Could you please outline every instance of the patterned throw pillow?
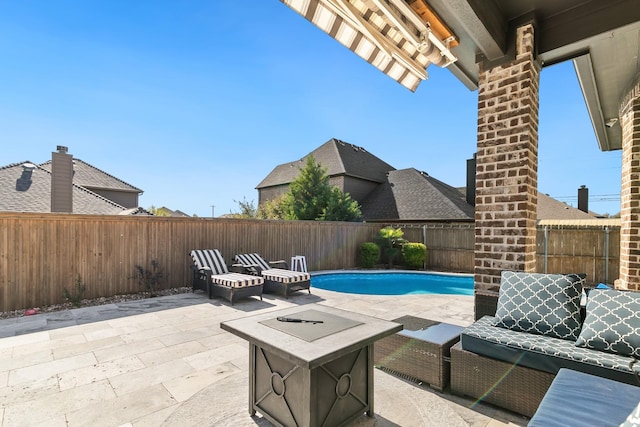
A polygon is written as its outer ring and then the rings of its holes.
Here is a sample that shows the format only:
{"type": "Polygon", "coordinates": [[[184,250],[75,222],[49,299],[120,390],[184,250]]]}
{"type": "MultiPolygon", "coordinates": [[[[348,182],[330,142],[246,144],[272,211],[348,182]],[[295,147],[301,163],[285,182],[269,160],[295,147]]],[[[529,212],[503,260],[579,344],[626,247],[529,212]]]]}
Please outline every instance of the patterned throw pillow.
{"type": "Polygon", "coordinates": [[[581,322],[580,313],[580,299],[585,276],[576,274],[568,275],[532,273],[504,271],[501,277],[501,283],[496,314],[497,321],[496,325],[507,329],[575,341],[580,331],[581,322]]]}
{"type": "Polygon", "coordinates": [[[634,292],[628,292],[611,289],[593,289],[588,294],[585,321],[581,332],[576,342],[576,346],[584,347],[621,355],[640,358],[640,293],[634,292]]]}
{"type": "Polygon", "coordinates": [[[630,413],[625,421],[619,426],[622,427],[640,427],[640,403],[639,403],[634,410],[630,413]]]}

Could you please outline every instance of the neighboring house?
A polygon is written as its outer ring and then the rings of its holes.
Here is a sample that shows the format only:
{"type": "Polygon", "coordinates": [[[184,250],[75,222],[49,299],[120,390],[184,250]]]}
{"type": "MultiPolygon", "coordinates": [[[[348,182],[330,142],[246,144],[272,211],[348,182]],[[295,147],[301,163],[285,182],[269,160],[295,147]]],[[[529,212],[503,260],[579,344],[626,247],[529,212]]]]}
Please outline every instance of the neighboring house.
{"type": "Polygon", "coordinates": [[[389,171],[384,183],[380,184],[361,204],[361,209],[364,221],[417,221],[432,220],[445,221],[474,219],[474,207],[466,202],[464,196],[458,189],[451,186],[430,176],[426,173],[412,168],[408,169],[389,171]]]}
{"type": "MultiPolygon", "coordinates": [[[[364,221],[398,222],[427,221],[474,221],[475,208],[469,201],[474,201],[474,193],[466,194],[466,188],[456,188],[432,177],[425,172],[412,168],[397,170],[364,149],[337,139],[331,139],[305,157],[297,161],[279,165],[256,187],[259,193],[259,205],[288,191],[290,183],[296,179],[308,156],[312,154],[317,163],[326,168],[330,183],[347,193],[360,204],[364,221]]],[[[539,192],[538,199],[538,219],[571,220],[595,219],[598,215],[577,209],[539,192]]],[[[475,162],[467,162],[468,182],[474,182],[475,174],[475,162]]]]}
{"type": "Polygon", "coordinates": [[[138,206],[138,200],[141,190],[79,159],[75,159],[66,152],[66,147],[58,147],[58,152],[52,153],[52,160],[39,165],[29,161],[11,164],[0,168],[0,212],[62,212],[84,214],[113,215],[146,215],[150,213],[138,206]]]}
{"type": "Polygon", "coordinates": [[[553,198],[548,195],[538,192],[537,215],[537,220],[591,220],[599,218],[598,214],[590,212],[585,212],[577,208],[568,205],[553,198]]]}
{"type": "Polygon", "coordinates": [[[361,203],[363,199],[380,185],[386,181],[386,173],[396,169],[385,162],[368,152],[364,148],[353,145],[337,139],[331,139],[300,160],[276,166],[256,188],[259,194],[259,205],[269,200],[275,199],[289,190],[289,184],[296,179],[308,156],[313,156],[316,162],[326,169],[330,184],[351,195],[351,197],[361,203]]]}
{"type": "MultiPolygon", "coordinates": [[[[111,201],[127,208],[139,207],[139,197],[143,191],[85,162],[78,158],[73,158],[73,184],[77,185],[95,193],[111,201]]],[[[38,166],[50,172],[52,167],[52,161],[50,160],[38,166]]]]}

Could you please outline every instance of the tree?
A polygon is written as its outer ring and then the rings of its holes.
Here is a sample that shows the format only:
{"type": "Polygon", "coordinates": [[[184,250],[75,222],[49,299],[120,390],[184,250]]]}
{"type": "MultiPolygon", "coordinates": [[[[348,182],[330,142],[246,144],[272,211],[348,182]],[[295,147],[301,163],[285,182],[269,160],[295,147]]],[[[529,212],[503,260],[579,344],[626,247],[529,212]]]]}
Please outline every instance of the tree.
{"type": "Polygon", "coordinates": [[[318,219],[326,221],[359,221],[362,217],[361,211],[358,202],[352,199],[348,193],[344,193],[336,187],[333,187],[326,207],[324,209],[322,215],[318,219]]]}
{"type": "Polygon", "coordinates": [[[231,212],[231,215],[235,218],[257,218],[257,210],[255,206],[253,200],[248,202],[244,196],[242,201],[233,200],[239,205],[240,212],[231,212]]]}
{"type": "Polygon", "coordinates": [[[171,213],[165,208],[159,207],[161,208],[157,208],[153,205],[150,206],[147,210],[155,216],[167,216],[165,217],[171,216],[171,213]]]}
{"type": "Polygon", "coordinates": [[[331,192],[331,187],[329,183],[329,178],[326,173],[327,169],[316,163],[313,156],[309,156],[306,161],[305,167],[300,170],[300,174],[290,185],[288,196],[285,200],[285,205],[286,219],[297,220],[315,220],[320,218],[328,204],[331,192]]]}
{"type": "Polygon", "coordinates": [[[393,261],[397,256],[399,254],[403,244],[407,242],[403,237],[403,232],[400,228],[396,229],[392,227],[385,227],[380,230],[378,235],[375,240],[380,247],[385,260],[387,263],[389,270],[393,265],[393,261]]]}
{"type": "Polygon", "coordinates": [[[338,188],[330,185],[326,169],[316,162],[313,156],[309,156],[306,161],[305,167],[300,170],[300,174],[290,185],[290,189],[278,203],[277,211],[281,214],[280,218],[290,220],[314,220],[337,221],[355,221],[361,218],[360,204],[338,188]]]}
{"type": "Polygon", "coordinates": [[[260,205],[257,211],[256,217],[260,219],[285,219],[285,214],[283,210],[285,205],[284,200],[287,196],[287,194],[282,194],[282,195],[274,199],[267,201],[260,205]]]}

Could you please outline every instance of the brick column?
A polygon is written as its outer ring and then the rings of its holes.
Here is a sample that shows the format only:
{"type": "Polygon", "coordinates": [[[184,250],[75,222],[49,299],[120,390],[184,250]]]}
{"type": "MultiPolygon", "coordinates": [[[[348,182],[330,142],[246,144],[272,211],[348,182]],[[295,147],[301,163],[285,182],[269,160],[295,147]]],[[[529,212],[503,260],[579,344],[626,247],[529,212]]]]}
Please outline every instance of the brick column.
{"type": "Polygon", "coordinates": [[[534,24],[527,24],[517,29],[515,61],[486,70],[480,69],[478,104],[478,129],[476,181],[475,236],[475,265],[474,269],[476,297],[475,304],[477,318],[495,309],[502,270],[535,271],[537,194],[538,136],[538,102],[540,65],[534,55],[534,24]]]}
{"type": "Polygon", "coordinates": [[[640,290],[640,80],[625,97],[621,104],[620,111],[620,123],[622,130],[622,173],[621,206],[620,255],[620,264],[619,279],[615,284],[616,288],[636,290],[640,290]]]}

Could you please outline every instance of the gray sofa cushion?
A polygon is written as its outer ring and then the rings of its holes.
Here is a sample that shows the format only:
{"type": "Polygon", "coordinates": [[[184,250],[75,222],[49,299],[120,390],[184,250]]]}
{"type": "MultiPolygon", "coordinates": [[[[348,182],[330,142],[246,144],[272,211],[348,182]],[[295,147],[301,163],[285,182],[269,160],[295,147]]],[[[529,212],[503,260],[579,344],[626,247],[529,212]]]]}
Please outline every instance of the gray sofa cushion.
{"type": "Polygon", "coordinates": [[[640,403],[638,403],[638,404],[634,409],[627,417],[625,421],[619,426],[622,427],[640,427],[640,403]]]}
{"type": "Polygon", "coordinates": [[[578,275],[570,275],[548,274],[502,271],[497,309],[496,312],[497,326],[511,330],[575,341],[579,334],[581,325],[580,306],[580,301],[584,279],[578,275]]]}
{"type": "Polygon", "coordinates": [[[619,427],[629,413],[640,399],[640,387],[630,385],[583,373],[566,369],[561,369],[545,395],[536,412],[527,425],[529,427],[556,427],[579,426],[619,427]]]}
{"type": "Polygon", "coordinates": [[[585,322],[576,342],[576,346],[588,348],[612,353],[640,358],[640,322],[639,318],[640,308],[640,293],[622,291],[611,289],[593,289],[588,293],[585,322]]]}
{"type": "Polygon", "coordinates": [[[469,351],[491,358],[532,368],[555,374],[562,368],[567,368],[635,385],[640,385],[635,375],[640,374],[640,363],[635,364],[631,369],[629,365],[629,357],[578,347],[572,341],[545,336],[513,331],[496,326],[496,317],[485,316],[463,330],[461,334],[461,345],[464,350],[469,351]]]}

